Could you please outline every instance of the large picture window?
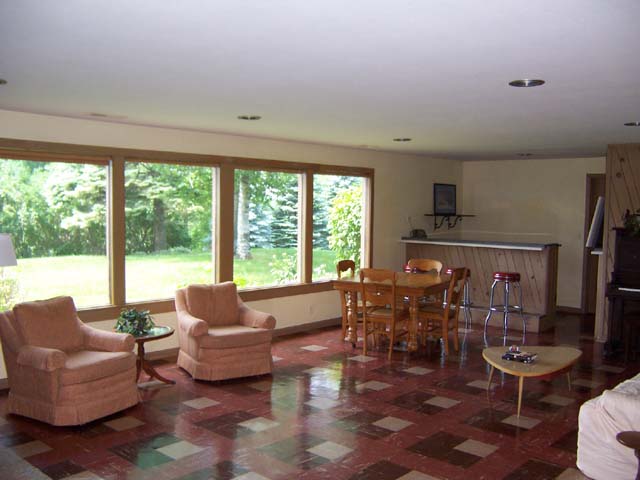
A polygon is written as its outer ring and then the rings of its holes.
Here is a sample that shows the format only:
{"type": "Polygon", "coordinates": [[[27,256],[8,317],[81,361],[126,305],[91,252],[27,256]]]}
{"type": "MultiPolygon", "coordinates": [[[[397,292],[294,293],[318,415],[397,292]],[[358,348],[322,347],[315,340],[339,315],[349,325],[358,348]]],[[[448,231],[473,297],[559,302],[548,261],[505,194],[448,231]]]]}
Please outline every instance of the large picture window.
{"type": "Polygon", "coordinates": [[[235,190],[234,280],[239,288],[267,286],[292,283],[299,281],[299,258],[300,174],[237,169],[235,173],[235,190]]]}
{"type": "Polygon", "coordinates": [[[6,309],[21,301],[44,299],[60,295],[71,295],[79,308],[109,304],[109,273],[106,243],[107,165],[102,165],[6,159],[0,159],[0,228],[0,232],[11,234],[18,261],[18,267],[6,270],[8,276],[0,286],[0,309],[6,309]]]}
{"type": "Polygon", "coordinates": [[[155,313],[173,311],[175,290],[190,284],[235,281],[245,302],[329,290],[338,259],[352,258],[358,266],[369,265],[370,211],[374,171],[370,168],[211,155],[166,152],[0,139],[0,218],[0,233],[11,235],[19,265],[0,270],[0,310],[11,308],[17,302],[72,295],[84,321],[113,320],[122,308],[132,304],[155,313]]]}
{"type": "Polygon", "coordinates": [[[212,211],[214,168],[185,165],[138,162],[128,162],[125,167],[126,279],[126,301],[131,302],[172,298],[176,289],[192,283],[211,283],[216,280],[212,254],[214,217],[212,211]]]}
{"type": "Polygon", "coordinates": [[[335,277],[335,267],[338,261],[344,259],[350,259],[355,261],[357,268],[361,265],[363,258],[363,245],[365,221],[364,177],[315,174],[313,185],[313,281],[335,277]]]}

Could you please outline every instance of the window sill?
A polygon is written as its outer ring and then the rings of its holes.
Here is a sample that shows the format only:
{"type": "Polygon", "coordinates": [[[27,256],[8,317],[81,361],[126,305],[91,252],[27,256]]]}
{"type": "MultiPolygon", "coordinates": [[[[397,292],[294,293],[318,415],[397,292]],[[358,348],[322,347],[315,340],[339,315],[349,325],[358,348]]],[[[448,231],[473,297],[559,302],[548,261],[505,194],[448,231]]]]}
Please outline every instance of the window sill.
{"type": "MultiPolygon", "coordinates": [[[[78,310],[78,315],[83,322],[88,323],[116,319],[123,308],[135,308],[139,310],[149,310],[153,314],[158,314],[171,312],[175,311],[174,299],[165,299],[163,300],[157,300],[133,303],[117,306],[116,305],[100,307],[95,307],[78,310]]],[[[332,285],[331,280],[324,280],[307,284],[296,284],[272,287],[244,289],[238,292],[243,301],[248,302],[272,299],[328,291],[332,289],[332,285]]]]}

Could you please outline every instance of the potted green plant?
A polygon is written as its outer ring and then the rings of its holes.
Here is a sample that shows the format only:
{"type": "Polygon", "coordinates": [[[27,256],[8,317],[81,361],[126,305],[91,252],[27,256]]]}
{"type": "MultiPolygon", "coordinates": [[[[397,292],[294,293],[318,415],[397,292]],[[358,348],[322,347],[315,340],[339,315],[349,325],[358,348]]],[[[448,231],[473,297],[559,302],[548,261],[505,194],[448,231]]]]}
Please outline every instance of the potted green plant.
{"type": "Polygon", "coordinates": [[[130,309],[123,309],[118,318],[115,326],[115,330],[120,333],[128,333],[137,336],[141,336],[145,334],[150,330],[156,326],[150,314],[149,310],[138,311],[137,309],[132,308],[130,309]]]}

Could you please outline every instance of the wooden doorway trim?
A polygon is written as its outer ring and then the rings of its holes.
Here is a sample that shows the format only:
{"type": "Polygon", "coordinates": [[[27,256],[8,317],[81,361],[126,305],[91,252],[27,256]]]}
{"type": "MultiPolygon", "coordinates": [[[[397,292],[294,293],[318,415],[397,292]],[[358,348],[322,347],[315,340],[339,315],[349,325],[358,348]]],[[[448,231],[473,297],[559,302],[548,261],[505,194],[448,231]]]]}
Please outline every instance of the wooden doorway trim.
{"type": "MultiPolygon", "coordinates": [[[[597,287],[597,267],[598,263],[597,258],[590,254],[592,250],[583,245],[583,260],[582,277],[581,300],[581,309],[582,313],[594,313],[596,308],[595,303],[597,287]],[[590,292],[593,296],[593,309],[589,305],[589,296],[590,292]]],[[[605,195],[606,178],[606,174],[586,174],[586,181],[584,231],[584,239],[585,243],[590,228],[597,197],[605,195]]]]}

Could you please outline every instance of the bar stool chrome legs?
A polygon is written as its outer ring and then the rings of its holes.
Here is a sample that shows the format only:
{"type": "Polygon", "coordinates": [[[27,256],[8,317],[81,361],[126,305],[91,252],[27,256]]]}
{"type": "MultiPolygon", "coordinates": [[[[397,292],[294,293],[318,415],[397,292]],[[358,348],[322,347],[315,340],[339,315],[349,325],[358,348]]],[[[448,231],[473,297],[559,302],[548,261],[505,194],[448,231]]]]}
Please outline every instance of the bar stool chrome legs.
{"type": "Polygon", "coordinates": [[[516,272],[494,272],[493,277],[494,280],[490,292],[489,310],[485,319],[484,326],[484,331],[485,343],[488,343],[486,338],[488,322],[494,312],[502,312],[503,316],[503,330],[504,344],[506,344],[509,316],[512,313],[519,313],[522,319],[523,327],[522,342],[525,343],[526,331],[526,320],[523,314],[522,290],[520,286],[520,274],[516,272]],[[496,287],[499,283],[503,283],[504,300],[504,304],[494,304],[494,295],[496,287]],[[517,303],[510,304],[510,294],[513,286],[514,295],[517,295],[517,303]]]}
{"type": "Polygon", "coordinates": [[[471,308],[472,304],[470,296],[470,275],[464,285],[463,296],[463,300],[461,305],[464,309],[465,328],[469,328],[471,326],[472,322],[471,308]]]}

